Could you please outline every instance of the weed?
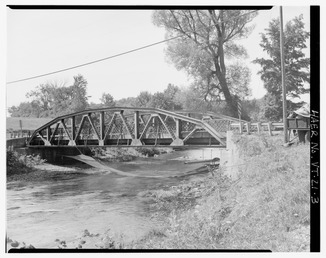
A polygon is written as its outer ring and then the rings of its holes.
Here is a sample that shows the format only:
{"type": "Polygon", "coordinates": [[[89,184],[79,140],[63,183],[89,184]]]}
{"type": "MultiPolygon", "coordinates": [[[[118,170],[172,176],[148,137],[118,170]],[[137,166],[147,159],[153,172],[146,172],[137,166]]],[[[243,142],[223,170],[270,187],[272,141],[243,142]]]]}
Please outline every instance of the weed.
{"type": "Polygon", "coordinates": [[[40,155],[24,155],[18,154],[18,153],[11,150],[7,150],[7,176],[9,176],[15,174],[20,174],[29,173],[34,166],[37,165],[42,164],[47,160],[41,159],[40,155]]]}
{"type": "Polygon", "coordinates": [[[273,251],[307,251],[309,244],[309,225],[310,219],[309,212],[309,146],[302,145],[286,148],[282,146],[282,135],[273,137],[252,135],[246,136],[236,135],[234,139],[239,148],[244,161],[246,165],[241,167],[239,180],[232,182],[224,177],[220,169],[216,176],[204,179],[196,186],[189,184],[179,186],[180,192],[175,189],[168,191],[155,193],[157,207],[163,207],[171,211],[165,214],[164,226],[162,230],[163,234],[150,234],[134,245],[138,248],[165,248],[184,249],[191,248],[208,249],[212,248],[235,249],[269,249],[273,251]],[[195,187],[200,193],[193,203],[185,209],[180,209],[179,202],[171,202],[171,200],[180,200],[192,192],[195,187]]]}

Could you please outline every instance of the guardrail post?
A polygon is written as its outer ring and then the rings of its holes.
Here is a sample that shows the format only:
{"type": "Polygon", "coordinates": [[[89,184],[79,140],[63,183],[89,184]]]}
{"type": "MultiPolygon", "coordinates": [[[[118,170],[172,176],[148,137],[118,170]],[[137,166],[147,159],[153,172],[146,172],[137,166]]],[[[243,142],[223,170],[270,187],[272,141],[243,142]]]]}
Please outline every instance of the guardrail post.
{"type": "Polygon", "coordinates": [[[272,123],[270,122],[268,122],[268,127],[269,135],[272,136],[273,136],[272,131],[272,123]]]}
{"type": "Polygon", "coordinates": [[[239,133],[242,134],[243,132],[243,123],[241,122],[239,122],[239,133]]]}
{"type": "Polygon", "coordinates": [[[257,131],[259,135],[261,132],[261,122],[257,122],[257,131]]]}
{"type": "Polygon", "coordinates": [[[249,122],[248,121],[246,125],[247,127],[247,134],[250,134],[251,127],[251,123],[249,122]]]}

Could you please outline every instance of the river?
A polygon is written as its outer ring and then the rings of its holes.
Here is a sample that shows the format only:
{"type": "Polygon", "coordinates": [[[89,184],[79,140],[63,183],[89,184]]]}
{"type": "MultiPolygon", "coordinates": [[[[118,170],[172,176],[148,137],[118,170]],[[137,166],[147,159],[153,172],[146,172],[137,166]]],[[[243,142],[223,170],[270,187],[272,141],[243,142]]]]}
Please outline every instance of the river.
{"type": "Polygon", "coordinates": [[[9,183],[7,187],[7,236],[12,239],[34,245],[39,248],[53,248],[57,246],[56,239],[64,240],[68,242],[75,241],[86,228],[91,233],[103,235],[108,229],[116,236],[123,234],[126,241],[134,240],[145,234],[159,222],[150,219],[152,212],[149,200],[142,197],[141,192],[153,189],[164,189],[199,176],[195,175],[186,177],[169,177],[195,170],[204,164],[184,164],[184,159],[204,159],[216,157],[216,152],[200,150],[192,151],[180,151],[162,155],[157,158],[141,158],[128,162],[109,163],[110,167],[137,175],[136,177],[119,175],[114,173],[110,173],[104,169],[96,168],[76,169],[69,173],[60,174],[49,181],[21,185],[17,182],[9,183]],[[149,177],[151,176],[163,176],[161,177],[149,177]]]}

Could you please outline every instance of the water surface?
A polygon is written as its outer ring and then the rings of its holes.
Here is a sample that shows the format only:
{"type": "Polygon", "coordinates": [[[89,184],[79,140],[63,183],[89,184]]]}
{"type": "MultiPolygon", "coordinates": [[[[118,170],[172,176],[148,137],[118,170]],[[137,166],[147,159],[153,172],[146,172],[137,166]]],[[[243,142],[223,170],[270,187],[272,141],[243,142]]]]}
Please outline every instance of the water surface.
{"type": "Polygon", "coordinates": [[[22,187],[15,183],[11,183],[7,191],[7,236],[12,239],[30,244],[40,248],[50,248],[56,246],[55,239],[72,241],[80,237],[82,231],[86,229],[91,233],[103,234],[109,229],[117,235],[123,234],[126,240],[136,239],[148,232],[157,223],[150,219],[152,211],[147,199],[141,197],[140,192],[153,189],[161,189],[180,184],[181,181],[190,179],[190,177],[169,177],[200,168],[202,164],[185,165],[183,158],[194,154],[188,151],[184,151],[164,155],[158,158],[138,159],[132,162],[118,163],[109,163],[108,165],[122,171],[133,173],[140,177],[127,177],[96,168],[91,168],[79,170],[80,173],[65,173],[45,182],[31,183],[22,187]],[[144,177],[143,176],[157,175],[164,176],[158,178],[144,177]]]}

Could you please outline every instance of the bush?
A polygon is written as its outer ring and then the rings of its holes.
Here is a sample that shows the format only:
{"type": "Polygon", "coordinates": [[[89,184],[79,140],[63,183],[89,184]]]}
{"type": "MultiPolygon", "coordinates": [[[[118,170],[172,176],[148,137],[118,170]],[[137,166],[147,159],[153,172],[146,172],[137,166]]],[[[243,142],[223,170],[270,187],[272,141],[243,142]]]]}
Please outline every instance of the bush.
{"type": "Polygon", "coordinates": [[[155,148],[137,148],[137,151],[143,155],[143,156],[152,157],[155,155],[159,155],[160,153],[160,151],[155,148]]]}
{"type": "Polygon", "coordinates": [[[43,164],[46,160],[40,159],[42,158],[38,155],[23,155],[19,154],[16,152],[11,150],[7,150],[7,176],[10,175],[17,174],[26,173],[30,172],[32,168],[36,165],[43,164]]]}

